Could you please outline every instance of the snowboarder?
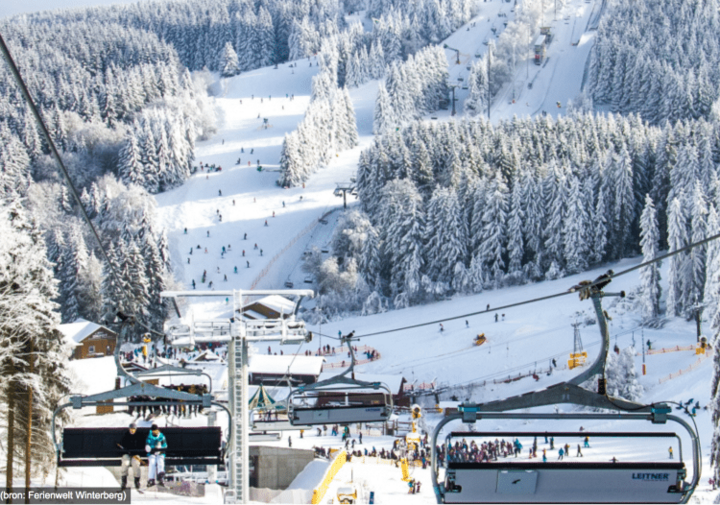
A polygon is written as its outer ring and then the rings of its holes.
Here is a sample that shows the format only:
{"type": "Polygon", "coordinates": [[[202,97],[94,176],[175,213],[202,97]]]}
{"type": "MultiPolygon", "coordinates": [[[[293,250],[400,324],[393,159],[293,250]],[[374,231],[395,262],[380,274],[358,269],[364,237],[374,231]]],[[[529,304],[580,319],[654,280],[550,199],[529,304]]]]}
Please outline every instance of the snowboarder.
{"type": "Polygon", "coordinates": [[[137,427],[134,422],[129,425],[128,431],[124,433],[123,437],[120,442],[116,444],[124,453],[121,458],[121,490],[127,489],[127,481],[130,465],[132,468],[133,475],[136,490],[140,490],[140,468],[141,460],[139,455],[142,451],[142,438],[137,432],[137,427]]]}
{"type": "Polygon", "coordinates": [[[149,467],[147,488],[155,485],[156,476],[159,485],[165,487],[163,482],[165,475],[165,454],[164,452],[167,448],[167,442],[165,436],[160,431],[157,425],[153,424],[146,440],[146,444],[145,449],[148,456],[148,461],[149,467]]]}
{"type": "Polygon", "coordinates": [[[584,440],[583,448],[590,448],[589,442],[589,438],[587,435],[584,440]]]}

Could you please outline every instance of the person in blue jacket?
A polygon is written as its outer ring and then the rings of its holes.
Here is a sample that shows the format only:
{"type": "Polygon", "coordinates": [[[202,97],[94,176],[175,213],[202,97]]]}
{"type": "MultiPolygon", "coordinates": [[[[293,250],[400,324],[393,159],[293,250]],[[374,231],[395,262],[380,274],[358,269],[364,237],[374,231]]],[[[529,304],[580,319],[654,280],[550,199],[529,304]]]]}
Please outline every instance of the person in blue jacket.
{"type": "Polygon", "coordinates": [[[155,480],[156,476],[160,486],[164,486],[165,468],[165,451],[167,448],[167,442],[165,436],[159,431],[159,427],[155,424],[153,424],[146,440],[146,444],[145,449],[148,455],[148,480],[147,487],[155,486],[155,480]]]}

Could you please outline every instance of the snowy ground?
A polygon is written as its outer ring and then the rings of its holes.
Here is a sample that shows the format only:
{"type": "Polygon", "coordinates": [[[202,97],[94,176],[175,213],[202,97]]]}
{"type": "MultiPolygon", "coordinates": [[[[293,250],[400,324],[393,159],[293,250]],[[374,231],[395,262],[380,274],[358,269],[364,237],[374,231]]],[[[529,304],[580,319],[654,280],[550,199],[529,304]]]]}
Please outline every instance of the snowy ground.
{"type": "MultiPolygon", "coordinates": [[[[199,283],[204,269],[215,289],[282,288],[287,279],[297,287],[309,287],[300,268],[300,257],[307,246],[327,244],[343,203],[332,194],[337,182],[346,182],[354,175],[360,151],[372,141],[372,120],[377,81],[352,90],[360,136],[360,147],[342,153],[312,177],[303,188],[282,189],[275,184],[277,172],[255,170],[258,163],[270,170],[277,168],[283,135],[295,128],[309,102],[310,80],[317,70],[315,58],[273,68],[262,68],[222,82],[222,93],[216,100],[223,119],[214,138],[197,144],[197,160],[222,166],[222,172],[198,172],[180,188],[157,196],[161,225],[167,230],[176,275],[188,290],[193,279],[201,290],[208,287],[199,283]],[[332,210],[327,226],[317,219],[332,210]],[[266,116],[271,128],[260,128],[266,116]],[[232,247],[222,258],[221,246],[232,247]]],[[[359,368],[364,373],[401,374],[410,382],[437,382],[452,385],[477,384],[471,394],[474,401],[494,400],[545,387],[569,379],[579,372],[562,369],[574,344],[571,324],[592,314],[592,306],[573,295],[508,310],[498,310],[498,323],[490,314],[471,316],[467,314],[564,291],[582,279],[592,279],[612,266],[616,273],[641,261],[636,257],[580,275],[549,282],[499,290],[368,317],[354,317],[322,326],[322,333],[328,335],[354,330],[360,335],[458,316],[457,320],[444,322],[445,331],[440,335],[437,324],[365,338],[363,342],[377,349],[383,358],[359,368]],[[527,378],[506,384],[501,380],[531,371],[545,372],[554,357],[560,366],[553,374],[539,373],[539,381],[527,378]],[[472,338],[483,331],[489,340],[481,347],[472,347],[472,338]]],[[[571,0],[556,16],[547,12],[556,37],[548,51],[547,65],[537,66],[519,58],[515,81],[507,86],[491,111],[494,120],[543,112],[555,115],[563,112],[554,103],[565,104],[578,93],[593,34],[584,30],[599,8],[601,1],[571,0]]],[[[643,402],[696,399],[703,406],[708,403],[712,360],[708,358],[692,371],[660,384],[661,379],[691,366],[699,358],[691,351],[646,356],[647,374],[638,378],[646,390],[643,402]]],[[[613,343],[623,348],[634,342],[638,351],[649,338],[655,349],[695,343],[694,326],[682,320],[670,320],[662,330],[639,330],[639,318],[629,302],[606,300],[613,343]]],[[[354,462],[346,465],[335,480],[335,487],[352,478],[375,492],[376,503],[434,503],[428,470],[414,469],[412,475],[424,484],[420,495],[408,495],[398,468],[354,462]]],[[[452,79],[467,78],[467,67],[476,55],[483,52],[495,26],[499,35],[505,19],[512,19],[512,4],[493,1],[481,4],[481,14],[446,41],[461,52],[461,65],[454,64],[455,51],[447,51],[452,79]]],[[[696,418],[703,446],[703,480],[691,502],[710,503],[717,493],[708,490],[711,425],[708,411],[700,410],[696,418]]],[[[267,445],[287,446],[287,437],[292,435],[293,447],[341,447],[340,438],[292,432],[267,445]]],[[[228,313],[224,300],[194,302],[183,307],[184,314],[207,319],[228,313]]],[[[621,448],[603,443],[587,453],[608,460],[610,454],[641,458],[649,450],[641,443],[621,448]]],[[[599,348],[598,325],[580,327],[583,342],[592,362],[599,348]]],[[[102,417],[90,416],[78,422],[90,425],[123,425],[130,419],[125,413],[102,417]]],[[[639,284],[636,271],[613,282],[612,290],[632,292],[639,284]]],[[[92,481],[105,470],[69,470],[67,482],[92,481]]],[[[364,447],[390,448],[394,439],[364,432],[364,447]]],[[[556,424],[537,421],[520,424],[524,430],[557,430],[556,424]]],[[[597,422],[583,426],[589,430],[633,429],[597,422]]],[[[489,421],[478,425],[478,430],[498,430],[502,424],[489,421]]],[[[169,498],[147,495],[133,498],[136,504],[169,498]]],[[[440,111],[432,116],[450,121],[450,111],[440,111]]],[[[458,87],[458,111],[467,92],[458,87]]],[[[101,386],[92,376],[87,392],[101,386]]],[[[429,415],[426,420],[431,427],[440,417],[429,415]]],[[[640,373],[643,357],[638,355],[635,365],[640,373]]],[[[663,447],[652,456],[661,458],[668,447],[663,447]]],[[[194,418],[189,424],[204,424],[205,418],[194,418]]],[[[78,373],[86,378],[91,372],[78,368],[78,373]]],[[[684,442],[686,462],[690,446],[684,442]]],[[[171,418],[170,423],[189,423],[171,418]]],[[[104,374],[99,365],[93,373],[104,374]]],[[[115,373],[108,365],[105,374],[115,373]]],[[[466,429],[459,424],[449,429],[466,429]]]]}

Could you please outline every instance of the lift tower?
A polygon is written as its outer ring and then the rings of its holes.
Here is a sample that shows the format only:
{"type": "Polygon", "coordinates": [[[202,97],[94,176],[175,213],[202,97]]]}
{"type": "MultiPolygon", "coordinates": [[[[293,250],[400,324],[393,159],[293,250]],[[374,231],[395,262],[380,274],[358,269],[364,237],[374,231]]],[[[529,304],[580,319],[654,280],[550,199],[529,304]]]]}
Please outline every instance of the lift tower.
{"type": "Polygon", "coordinates": [[[251,291],[229,290],[227,291],[192,291],[162,292],[161,297],[173,299],[177,311],[177,299],[195,297],[218,297],[232,300],[232,313],[228,318],[202,321],[193,319],[189,324],[174,325],[168,332],[172,338],[188,338],[191,345],[199,338],[228,341],[228,369],[230,410],[234,424],[230,440],[227,445],[229,458],[228,473],[230,482],[225,497],[225,503],[249,503],[249,460],[248,443],[249,421],[247,384],[248,370],[248,346],[250,342],[267,342],[278,341],[282,344],[298,344],[311,341],[312,333],[307,331],[304,322],[296,320],[297,310],[303,297],[314,297],[313,290],[255,290],[251,291]],[[296,298],[293,314],[280,314],[278,319],[265,319],[257,320],[244,317],[243,308],[248,298],[275,295],[296,298]]]}

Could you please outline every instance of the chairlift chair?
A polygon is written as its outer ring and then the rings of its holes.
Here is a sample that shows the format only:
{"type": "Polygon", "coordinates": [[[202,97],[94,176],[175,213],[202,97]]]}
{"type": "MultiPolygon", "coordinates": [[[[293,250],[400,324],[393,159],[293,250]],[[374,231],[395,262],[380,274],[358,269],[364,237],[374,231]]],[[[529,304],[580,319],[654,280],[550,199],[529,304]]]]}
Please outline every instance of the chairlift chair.
{"type": "Polygon", "coordinates": [[[343,424],[354,423],[384,422],[389,419],[393,408],[392,393],[387,385],[379,382],[371,382],[356,380],[354,376],[355,356],[350,337],[344,336],[341,341],[350,348],[351,360],[350,367],[340,374],[331,378],[308,385],[302,385],[292,391],[287,399],[288,411],[288,418],[292,426],[307,425],[315,425],[331,423],[343,424]],[[381,399],[369,403],[358,394],[370,390],[381,394],[381,399]],[[322,393],[337,393],[341,395],[341,401],[319,404],[322,399],[322,393]]]}
{"type": "MultiPolygon", "coordinates": [[[[569,292],[578,292],[581,300],[592,299],[602,338],[602,346],[596,361],[573,379],[541,390],[482,404],[466,402],[459,406],[460,413],[446,416],[436,427],[431,442],[436,448],[439,434],[449,422],[458,421],[468,424],[484,419],[521,420],[529,419],[560,420],[608,420],[614,422],[638,421],[665,425],[669,420],[678,424],[689,434],[692,449],[693,475],[691,482],[686,482],[687,472],[680,447],[678,460],[657,462],[640,461],[636,462],[613,461],[594,463],[579,461],[536,463],[529,460],[509,459],[480,463],[444,461],[444,477],[440,482],[437,450],[432,451],[431,478],[438,503],[686,503],[699,482],[702,465],[701,447],[697,433],[685,420],[671,414],[671,409],[665,402],[646,405],[608,396],[605,391],[605,366],[610,344],[607,320],[600,301],[606,296],[624,296],[624,292],[604,294],[603,289],[611,280],[612,271],[591,282],[584,282],[571,288],[569,292]],[[605,410],[612,413],[535,413],[511,411],[560,404],[571,404],[605,410]],[[602,375],[598,385],[598,393],[584,389],[580,385],[598,374],[602,375]]],[[[627,439],[642,437],[654,441],[670,438],[680,439],[677,433],[638,432],[594,433],[593,437],[614,436],[627,439]]],[[[483,436],[489,433],[463,433],[453,432],[446,439],[483,436]]],[[[503,436],[519,436],[524,434],[491,432],[493,439],[503,436]]],[[[570,437],[586,437],[588,432],[560,433],[570,437]]],[[[534,433],[524,433],[528,436],[541,436],[534,433]]]]}

